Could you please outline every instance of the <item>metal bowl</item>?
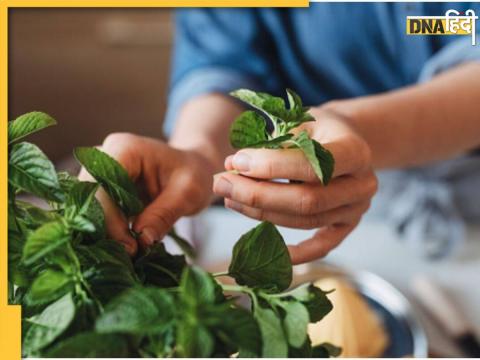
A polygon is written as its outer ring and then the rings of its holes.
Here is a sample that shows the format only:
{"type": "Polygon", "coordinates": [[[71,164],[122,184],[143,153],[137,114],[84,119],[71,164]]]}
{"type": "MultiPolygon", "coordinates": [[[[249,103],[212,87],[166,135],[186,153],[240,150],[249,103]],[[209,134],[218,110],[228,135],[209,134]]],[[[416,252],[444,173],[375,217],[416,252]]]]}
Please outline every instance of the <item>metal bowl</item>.
{"type": "Polygon", "coordinates": [[[347,271],[323,262],[320,264],[313,264],[296,272],[295,281],[297,284],[305,282],[313,282],[324,277],[339,277],[348,282],[366,299],[368,303],[380,318],[389,337],[389,344],[382,357],[409,357],[424,358],[428,356],[428,348],[426,336],[422,327],[410,303],[401,292],[385,280],[377,275],[366,271],[354,272],[347,271]]]}

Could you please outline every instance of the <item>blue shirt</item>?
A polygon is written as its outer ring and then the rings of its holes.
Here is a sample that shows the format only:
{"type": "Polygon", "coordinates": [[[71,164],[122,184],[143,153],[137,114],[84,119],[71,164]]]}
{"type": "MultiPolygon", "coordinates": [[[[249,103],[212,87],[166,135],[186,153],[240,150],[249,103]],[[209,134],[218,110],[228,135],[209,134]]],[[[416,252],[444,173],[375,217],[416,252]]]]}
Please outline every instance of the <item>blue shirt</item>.
{"type": "MultiPolygon", "coordinates": [[[[242,87],[257,89],[283,96],[286,87],[296,90],[308,105],[318,105],[326,101],[378,93],[415,83],[428,62],[440,51],[453,42],[467,40],[467,36],[407,36],[405,32],[407,15],[443,16],[448,9],[455,9],[462,12],[471,8],[480,16],[480,4],[464,3],[311,3],[309,8],[276,9],[272,8],[246,9],[188,9],[178,10],[176,16],[176,31],[168,115],[166,128],[168,133],[179,108],[187,100],[197,95],[210,92],[226,92],[242,87]]],[[[480,56],[480,45],[466,47],[462,57],[480,56]]]]}
{"type": "MultiPolygon", "coordinates": [[[[226,93],[238,88],[251,88],[283,96],[286,87],[298,92],[308,105],[318,105],[333,99],[341,99],[384,92],[431,78],[437,73],[463,62],[480,59],[480,38],[473,47],[470,36],[406,36],[406,16],[444,16],[447,10],[454,9],[461,12],[471,8],[480,16],[480,3],[312,3],[309,8],[285,9],[188,9],[176,11],[176,34],[170,95],[165,130],[169,133],[180,108],[187,100],[202,94],[215,92],[226,93]]],[[[480,223],[480,193],[477,188],[480,181],[480,159],[467,156],[414,169],[392,171],[379,174],[380,187],[372,208],[396,229],[400,236],[427,256],[440,257],[450,252],[465,236],[465,221],[480,223]]]]}

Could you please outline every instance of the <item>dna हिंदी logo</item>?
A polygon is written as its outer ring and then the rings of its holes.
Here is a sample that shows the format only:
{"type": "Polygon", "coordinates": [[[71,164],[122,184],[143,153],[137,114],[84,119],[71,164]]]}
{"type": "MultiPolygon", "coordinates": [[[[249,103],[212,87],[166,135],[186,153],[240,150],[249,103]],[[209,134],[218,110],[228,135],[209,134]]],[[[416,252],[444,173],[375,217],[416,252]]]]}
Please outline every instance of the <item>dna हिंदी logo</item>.
{"type": "Polygon", "coordinates": [[[478,18],[473,10],[466,10],[464,14],[452,8],[445,13],[445,16],[407,16],[406,27],[406,35],[470,35],[472,40],[471,44],[476,46],[476,21],[478,18]]]}

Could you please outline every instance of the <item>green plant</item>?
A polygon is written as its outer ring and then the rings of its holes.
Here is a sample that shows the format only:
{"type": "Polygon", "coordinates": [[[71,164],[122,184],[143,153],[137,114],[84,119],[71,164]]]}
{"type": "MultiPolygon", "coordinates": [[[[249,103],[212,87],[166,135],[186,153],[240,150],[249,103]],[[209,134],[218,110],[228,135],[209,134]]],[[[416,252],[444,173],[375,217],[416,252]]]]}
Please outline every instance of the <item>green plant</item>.
{"type": "Polygon", "coordinates": [[[304,106],[301,99],[294,91],[287,89],[289,108],[287,109],[284,99],[267,94],[244,89],[239,89],[230,94],[246,103],[258,111],[245,111],[233,122],[230,133],[230,142],[234,148],[267,148],[271,149],[290,148],[297,148],[301,150],[311,165],[315,173],[323,184],[327,185],[332,176],[334,168],[334,159],[331,153],[315,140],[310,138],[308,132],[304,130],[295,136],[291,131],[303,124],[315,120],[308,112],[309,108],[304,106]],[[272,125],[272,129],[268,129],[268,125],[272,125]]]}
{"type": "MultiPolygon", "coordinates": [[[[292,278],[292,267],[287,248],[279,232],[271,223],[263,222],[240,238],[234,248],[232,261],[226,273],[211,274],[189,263],[185,256],[169,254],[162,243],[158,243],[132,260],[122,246],[106,236],[103,209],[94,195],[101,185],[127,217],[142,212],[143,206],[125,170],[110,156],[94,148],[77,148],[74,152],[76,158],[98,182],[83,182],[64,172],[57,173],[52,163],[36,145],[17,141],[29,134],[56,123],[51,117],[41,112],[34,112],[19,117],[8,125],[9,146],[8,211],[8,275],[9,303],[22,305],[22,352],[24,356],[47,357],[191,357],[228,356],[237,353],[242,357],[325,357],[337,355],[338,349],[329,344],[312,346],[307,333],[307,325],[324,317],[333,308],[324,291],[310,284],[288,291],[292,278]],[[38,207],[19,199],[20,193],[27,193],[47,201],[48,209],[38,207]],[[238,305],[234,294],[247,294],[251,300],[251,312],[238,305]],[[216,279],[224,274],[236,279],[237,285],[224,285],[216,279]]],[[[194,254],[193,249],[175,233],[171,235],[191,258],[194,254]]]]}

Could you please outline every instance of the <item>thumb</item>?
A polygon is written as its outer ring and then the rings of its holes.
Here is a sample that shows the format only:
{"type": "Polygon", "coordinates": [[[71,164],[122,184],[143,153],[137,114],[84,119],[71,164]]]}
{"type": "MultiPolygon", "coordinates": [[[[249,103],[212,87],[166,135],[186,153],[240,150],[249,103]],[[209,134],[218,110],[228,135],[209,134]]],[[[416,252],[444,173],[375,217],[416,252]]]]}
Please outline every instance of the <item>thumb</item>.
{"type": "Polygon", "coordinates": [[[144,210],[136,219],[133,225],[133,230],[140,234],[138,238],[139,245],[144,248],[148,247],[161,240],[172,227],[177,220],[185,213],[185,201],[179,192],[175,190],[172,186],[168,187],[151,203],[144,210]]]}

